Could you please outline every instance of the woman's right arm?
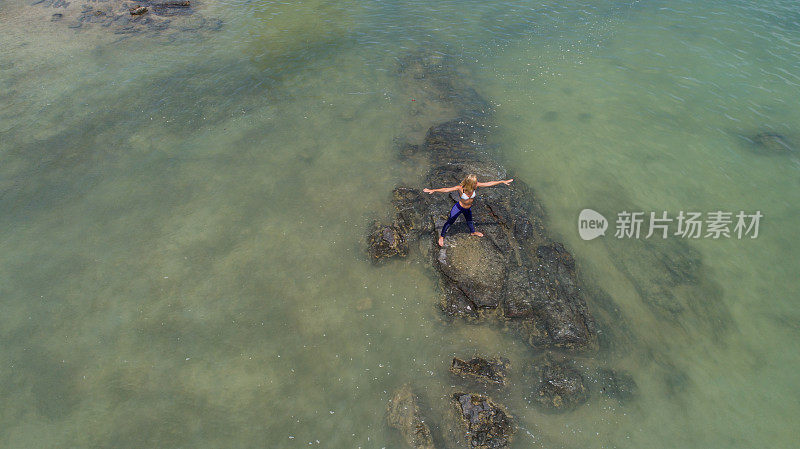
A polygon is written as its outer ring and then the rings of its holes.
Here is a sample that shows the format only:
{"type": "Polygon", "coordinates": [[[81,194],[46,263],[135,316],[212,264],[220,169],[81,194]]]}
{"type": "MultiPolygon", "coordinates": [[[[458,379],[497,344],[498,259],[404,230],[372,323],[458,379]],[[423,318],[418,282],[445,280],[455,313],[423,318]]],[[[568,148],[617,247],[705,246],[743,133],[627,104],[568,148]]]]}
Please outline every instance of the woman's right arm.
{"type": "Polygon", "coordinates": [[[431,194],[436,193],[444,193],[451,192],[459,190],[460,186],[455,186],[453,187],[442,188],[436,189],[429,189],[427,188],[423,189],[423,192],[431,194]]]}

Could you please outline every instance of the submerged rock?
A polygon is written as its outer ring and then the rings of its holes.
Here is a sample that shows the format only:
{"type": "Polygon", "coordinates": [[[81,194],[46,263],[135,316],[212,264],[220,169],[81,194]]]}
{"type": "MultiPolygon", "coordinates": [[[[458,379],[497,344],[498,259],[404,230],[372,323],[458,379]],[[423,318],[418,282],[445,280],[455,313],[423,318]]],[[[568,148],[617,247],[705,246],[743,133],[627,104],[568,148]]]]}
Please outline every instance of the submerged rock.
{"type": "Polygon", "coordinates": [[[453,394],[452,399],[458,421],[463,430],[466,440],[462,446],[466,448],[503,448],[509,445],[516,430],[511,418],[502,406],[498,405],[490,398],[482,395],[458,392],[453,394]]]}
{"type": "Polygon", "coordinates": [[[392,193],[392,203],[396,212],[396,223],[402,229],[404,233],[417,233],[429,231],[433,229],[433,223],[426,215],[426,210],[428,206],[426,199],[420,189],[400,186],[394,189],[392,193]]]}
{"type": "Polygon", "coordinates": [[[786,137],[778,133],[766,131],[768,132],[761,132],[753,136],[751,139],[760,152],[772,154],[779,154],[791,152],[793,150],[786,137]]]}
{"type": "Polygon", "coordinates": [[[589,394],[581,374],[565,362],[558,362],[548,361],[542,366],[537,368],[540,374],[540,383],[535,396],[536,401],[548,408],[559,410],[568,410],[587,401],[589,394]]]}
{"type": "Polygon", "coordinates": [[[580,290],[575,269],[574,259],[561,243],[555,242],[537,246],[535,267],[529,279],[531,287],[531,300],[534,317],[533,321],[545,329],[548,339],[558,346],[567,348],[584,347],[591,345],[596,337],[594,328],[594,324],[580,290]]]}
{"type": "Polygon", "coordinates": [[[508,360],[495,358],[491,359],[487,359],[479,357],[474,357],[467,361],[457,358],[453,358],[450,371],[459,376],[476,380],[483,383],[491,383],[504,386],[506,382],[507,372],[509,363],[508,360]]]}
{"type": "Polygon", "coordinates": [[[605,242],[614,263],[621,272],[627,277],[642,300],[661,320],[671,322],[677,326],[684,327],[687,319],[693,319],[703,323],[702,328],[717,338],[731,325],[732,318],[723,298],[723,288],[715,282],[702,258],[702,254],[688,242],[680,238],[669,239],[618,239],[613,242],[605,242]]]}
{"type": "Polygon", "coordinates": [[[405,187],[398,187],[394,189],[392,202],[395,212],[392,224],[387,225],[375,223],[367,238],[368,252],[373,261],[380,261],[397,256],[401,258],[407,256],[408,252],[407,242],[410,236],[432,229],[432,225],[425,215],[426,203],[419,189],[413,189],[405,187]]]}
{"type": "Polygon", "coordinates": [[[155,14],[163,16],[188,15],[193,12],[190,2],[187,0],[150,0],[150,4],[155,14]]]}
{"type": "Polygon", "coordinates": [[[453,71],[453,59],[442,53],[432,52],[423,50],[409,54],[399,60],[398,72],[405,80],[424,92],[426,97],[438,103],[454,108],[461,117],[484,117],[492,111],[491,105],[481,96],[462,78],[453,71]]]}
{"type": "Polygon", "coordinates": [[[405,384],[399,389],[395,393],[389,401],[387,407],[387,419],[389,426],[399,430],[410,447],[417,449],[433,449],[434,445],[431,433],[421,414],[416,396],[409,385],[405,384]]]}
{"type": "Polygon", "coordinates": [[[597,375],[600,386],[600,393],[615,399],[622,403],[630,401],[638,393],[638,387],[632,376],[626,373],[619,372],[609,368],[601,368],[597,370],[597,375]]]}

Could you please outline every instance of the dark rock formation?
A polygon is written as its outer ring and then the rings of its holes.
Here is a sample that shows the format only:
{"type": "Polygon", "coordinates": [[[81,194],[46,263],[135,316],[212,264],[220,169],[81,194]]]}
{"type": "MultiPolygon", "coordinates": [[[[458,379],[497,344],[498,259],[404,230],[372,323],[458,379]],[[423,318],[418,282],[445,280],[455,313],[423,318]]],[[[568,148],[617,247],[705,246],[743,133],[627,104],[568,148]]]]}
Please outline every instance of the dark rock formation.
{"type": "MultiPolygon", "coordinates": [[[[375,259],[406,255],[407,251],[393,249],[393,242],[402,242],[405,246],[413,238],[423,235],[430,240],[434,265],[439,272],[444,292],[440,307],[447,316],[473,319],[498,317],[533,347],[557,347],[576,350],[596,348],[597,336],[594,320],[588,310],[572,256],[561,244],[550,239],[545,230],[543,210],[529,187],[517,179],[512,185],[481,189],[472,207],[476,227],[486,235],[481,238],[467,235],[464,221],[458,221],[451,228],[442,249],[435,244],[435,232],[440,230],[456,198],[441,194],[423,195],[420,188],[395,188],[393,199],[395,214],[392,224],[379,227],[387,232],[373,230],[368,239],[370,256],[375,259]]],[[[427,157],[428,171],[425,185],[435,188],[457,185],[467,174],[475,173],[480,181],[507,178],[505,170],[488,155],[488,129],[490,106],[472,88],[464,85],[439,55],[416,55],[400,61],[400,75],[415,82],[437,101],[453,109],[461,117],[435,125],[429,129],[422,144],[414,149],[415,155],[427,157]]]]}
{"type": "MultiPolygon", "coordinates": [[[[482,189],[472,208],[476,224],[486,237],[480,238],[470,236],[463,232],[465,226],[458,221],[445,241],[445,247],[436,251],[436,268],[441,272],[445,294],[441,309],[450,316],[471,317],[490,311],[501,317],[529,343],[536,347],[555,346],[570,349],[592,348],[596,342],[595,322],[589,313],[576,273],[574,260],[562,245],[549,239],[544,230],[541,209],[528,186],[518,180],[509,186],[482,189]]],[[[434,127],[429,131],[424,147],[433,163],[428,178],[430,187],[456,185],[467,173],[476,173],[479,179],[501,179],[507,175],[502,168],[486,157],[480,148],[486,140],[485,128],[470,122],[456,120],[434,127]]],[[[453,203],[453,199],[440,195],[431,198],[427,214],[438,229],[453,203]]]]}
{"type": "Polygon", "coordinates": [[[543,366],[536,368],[540,374],[540,383],[535,395],[535,400],[546,407],[557,410],[567,410],[583,403],[588,399],[589,394],[584,382],[583,376],[566,362],[547,361],[543,366]]]}
{"type": "Polygon", "coordinates": [[[381,225],[377,223],[373,226],[373,229],[369,236],[369,252],[370,256],[374,262],[380,262],[387,258],[396,256],[405,257],[408,252],[408,247],[406,243],[406,234],[397,225],[381,225]]]}
{"type": "Polygon", "coordinates": [[[140,15],[144,14],[148,12],[148,8],[137,5],[136,5],[129,9],[129,13],[132,15],[140,15]]]}
{"type": "Polygon", "coordinates": [[[396,221],[404,233],[409,234],[413,233],[430,232],[433,228],[433,224],[426,215],[426,209],[427,204],[424,197],[426,194],[422,193],[420,189],[404,187],[398,187],[393,190],[393,198],[392,203],[396,211],[396,221]]]}
{"type": "Polygon", "coordinates": [[[399,430],[410,447],[417,449],[433,449],[434,445],[430,430],[426,424],[420,412],[418,401],[409,384],[407,384],[398,389],[389,401],[387,407],[387,419],[389,426],[399,430]]]}
{"type": "Polygon", "coordinates": [[[493,359],[487,359],[479,357],[474,357],[467,361],[457,358],[453,358],[450,371],[455,374],[462,377],[476,380],[483,383],[490,383],[504,386],[506,382],[507,372],[509,364],[508,360],[495,358],[493,359]]]}
{"type": "Polygon", "coordinates": [[[467,448],[503,448],[509,445],[516,430],[511,418],[503,408],[484,395],[457,392],[453,394],[452,399],[455,408],[457,420],[463,429],[466,439],[461,446],[467,448]]]}

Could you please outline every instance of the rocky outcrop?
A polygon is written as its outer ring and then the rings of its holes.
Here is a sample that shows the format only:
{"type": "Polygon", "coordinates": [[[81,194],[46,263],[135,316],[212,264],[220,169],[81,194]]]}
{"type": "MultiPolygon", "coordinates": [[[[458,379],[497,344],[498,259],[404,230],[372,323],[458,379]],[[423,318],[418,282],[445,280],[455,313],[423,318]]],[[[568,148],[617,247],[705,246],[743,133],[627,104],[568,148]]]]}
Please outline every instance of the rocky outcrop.
{"type": "Polygon", "coordinates": [[[477,394],[459,392],[452,394],[452,400],[455,410],[456,420],[465,438],[458,441],[460,447],[474,449],[503,448],[509,445],[516,430],[514,423],[503,407],[497,404],[489,397],[477,394]]]}
{"type": "MultiPolygon", "coordinates": [[[[563,245],[550,239],[543,225],[543,212],[531,189],[517,179],[509,186],[482,189],[472,208],[476,224],[486,237],[481,238],[468,235],[464,222],[455,222],[442,249],[435,244],[435,232],[439,230],[455,200],[443,194],[429,196],[421,193],[421,188],[412,189],[405,187],[395,189],[392,200],[395,212],[392,222],[376,227],[387,231],[373,231],[369,238],[369,251],[374,260],[406,255],[407,251],[395,249],[392,242],[407,242],[421,235],[428,239],[433,255],[433,264],[439,273],[444,293],[440,307],[447,316],[474,319],[491,317],[501,319],[532,346],[582,350],[595,348],[597,340],[594,320],[589,312],[573,258],[563,245]]],[[[504,169],[486,154],[487,129],[473,119],[456,119],[431,127],[419,151],[427,155],[430,166],[426,182],[429,187],[456,185],[467,173],[476,173],[479,179],[501,179],[507,176],[504,169]]]]}
{"type": "Polygon", "coordinates": [[[401,433],[409,446],[416,449],[433,449],[434,445],[430,429],[425,422],[420,411],[417,398],[408,383],[399,388],[389,401],[387,407],[387,419],[389,426],[398,429],[401,433]]]}
{"type": "Polygon", "coordinates": [[[544,365],[536,368],[540,375],[540,383],[534,396],[536,401],[547,408],[557,410],[568,410],[587,401],[589,394],[582,375],[575,369],[565,362],[547,361],[544,365]]]}
{"type": "MultiPolygon", "coordinates": [[[[399,157],[414,161],[425,174],[421,185],[396,187],[392,193],[392,208],[388,219],[374,224],[367,237],[368,253],[373,261],[382,262],[406,257],[418,246],[422,257],[428,256],[442,287],[441,310],[448,319],[462,318],[473,321],[497,321],[533,347],[583,351],[596,349],[598,340],[596,326],[586,302],[586,295],[573,257],[562,244],[552,239],[544,226],[545,214],[532,189],[518,179],[510,185],[481,189],[472,207],[475,225],[485,236],[478,237],[470,235],[462,219],[451,227],[443,247],[438,246],[437,237],[457,197],[440,194],[429,195],[422,192],[423,187],[437,188],[456,185],[468,174],[475,173],[480,181],[509,178],[504,168],[490,156],[491,105],[460,79],[441,55],[419,53],[401,59],[398,73],[414,95],[420,94],[412,109],[409,137],[395,142],[399,157]],[[425,125],[427,132],[414,139],[423,117],[442,115],[448,110],[451,118],[425,125]]],[[[462,390],[451,397],[456,422],[447,433],[456,438],[458,446],[468,448],[499,448],[508,446],[515,431],[513,421],[504,408],[486,396],[462,390]]],[[[555,409],[568,409],[587,400],[588,392],[581,374],[566,364],[543,365],[537,385],[533,389],[538,400],[555,409]]],[[[453,358],[450,370],[455,375],[489,385],[503,386],[507,383],[508,360],[475,357],[469,360],[453,358]]],[[[419,444],[415,436],[420,432],[422,444],[427,444],[429,431],[417,425],[417,406],[403,405],[404,418],[390,418],[390,425],[402,429],[410,445],[419,444]]],[[[407,390],[389,404],[411,404],[407,390]]]]}
{"type": "Polygon", "coordinates": [[[475,380],[482,383],[504,386],[506,382],[509,364],[509,360],[499,358],[487,359],[480,357],[474,357],[467,361],[457,358],[453,358],[450,370],[452,373],[461,377],[475,380]]]}

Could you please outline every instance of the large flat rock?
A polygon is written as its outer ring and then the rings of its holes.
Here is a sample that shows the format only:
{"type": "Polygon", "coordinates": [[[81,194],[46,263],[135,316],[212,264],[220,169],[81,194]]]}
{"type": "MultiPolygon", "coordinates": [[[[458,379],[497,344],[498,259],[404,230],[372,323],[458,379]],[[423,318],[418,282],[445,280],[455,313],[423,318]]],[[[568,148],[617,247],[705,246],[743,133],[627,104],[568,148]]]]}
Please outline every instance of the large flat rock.
{"type": "Polygon", "coordinates": [[[473,306],[478,309],[485,308],[495,309],[499,306],[502,296],[507,268],[506,259],[488,239],[461,233],[449,236],[444,247],[438,251],[437,266],[448,282],[461,291],[473,306]]]}

